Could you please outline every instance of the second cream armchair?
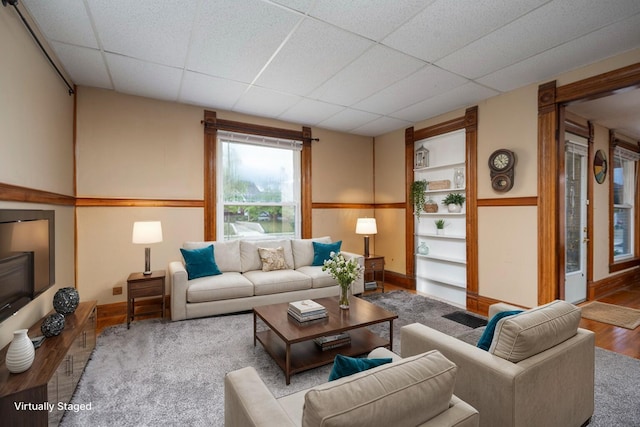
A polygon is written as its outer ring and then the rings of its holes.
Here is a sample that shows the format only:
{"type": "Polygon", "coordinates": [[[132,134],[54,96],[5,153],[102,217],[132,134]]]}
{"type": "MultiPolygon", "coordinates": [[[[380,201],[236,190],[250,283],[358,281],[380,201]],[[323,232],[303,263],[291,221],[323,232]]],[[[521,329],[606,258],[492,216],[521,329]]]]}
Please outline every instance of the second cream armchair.
{"type": "MultiPolygon", "coordinates": [[[[581,309],[563,301],[555,301],[549,304],[532,309],[515,316],[503,319],[496,329],[491,348],[489,352],[421,324],[412,324],[401,328],[402,358],[436,349],[457,365],[458,369],[454,393],[479,411],[481,427],[555,427],[580,426],[588,423],[594,411],[594,384],[595,348],[593,332],[578,328],[581,309]]],[[[491,308],[490,317],[497,312],[518,308],[499,303],[491,308]]]]}

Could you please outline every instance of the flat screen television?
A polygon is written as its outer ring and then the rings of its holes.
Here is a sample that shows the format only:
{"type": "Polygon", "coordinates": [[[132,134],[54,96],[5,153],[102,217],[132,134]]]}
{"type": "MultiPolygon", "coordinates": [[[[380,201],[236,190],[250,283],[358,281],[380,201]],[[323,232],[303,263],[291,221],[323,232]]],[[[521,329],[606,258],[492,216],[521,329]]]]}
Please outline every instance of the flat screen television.
{"type": "Polygon", "coordinates": [[[55,210],[18,210],[0,209],[0,322],[14,314],[21,308],[55,284],[55,210]]]}

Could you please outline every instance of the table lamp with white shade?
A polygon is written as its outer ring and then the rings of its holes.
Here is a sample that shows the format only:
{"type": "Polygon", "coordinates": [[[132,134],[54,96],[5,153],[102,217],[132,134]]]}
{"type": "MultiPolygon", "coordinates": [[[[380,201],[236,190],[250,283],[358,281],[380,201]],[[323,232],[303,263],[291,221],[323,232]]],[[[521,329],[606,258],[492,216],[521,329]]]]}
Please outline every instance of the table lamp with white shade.
{"type": "MultiPolygon", "coordinates": [[[[133,224],[132,243],[137,244],[149,244],[162,242],[163,239],[161,223],[160,221],[138,221],[133,224]]],[[[145,275],[151,275],[150,260],[150,247],[145,247],[145,269],[143,273],[145,275]]]]}
{"type": "Polygon", "coordinates": [[[358,218],[356,228],[356,234],[364,234],[364,256],[369,258],[369,235],[377,234],[377,227],[375,218],[358,218]]]}

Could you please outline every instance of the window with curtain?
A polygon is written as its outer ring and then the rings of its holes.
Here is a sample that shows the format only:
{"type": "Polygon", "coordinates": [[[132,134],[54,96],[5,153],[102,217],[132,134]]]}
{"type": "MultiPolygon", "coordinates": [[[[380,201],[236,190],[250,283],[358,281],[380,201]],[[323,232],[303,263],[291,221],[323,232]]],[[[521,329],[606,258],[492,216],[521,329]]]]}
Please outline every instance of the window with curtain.
{"type": "Polygon", "coordinates": [[[620,147],[615,147],[612,160],[613,166],[612,170],[613,190],[613,220],[612,224],[613,230],[613,255],[614,263],[635,257],[635,240],[637,235],[636,224],[636,188],[638,168],[638,160],[640,160],[640,154],[620,147]]]}
{"type": "Polygon", "coordinates": [[[273,138],[232,132],[218,131],[218,208],[218,236],[228,240],[243,238],[257,239],[279,237],[300,237],[300,170],[302,143],[299,141],[273,138]]]}

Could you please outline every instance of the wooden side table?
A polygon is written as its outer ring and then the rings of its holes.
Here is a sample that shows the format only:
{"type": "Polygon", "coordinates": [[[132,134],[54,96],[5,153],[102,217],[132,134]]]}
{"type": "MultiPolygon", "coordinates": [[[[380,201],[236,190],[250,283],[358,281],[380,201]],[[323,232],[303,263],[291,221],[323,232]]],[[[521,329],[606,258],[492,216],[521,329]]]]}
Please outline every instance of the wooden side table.
{"type": "Polygon", "coordinates": [[[372,281],[376,281],[376,289],[381,288],[383,294],[384,292],[384,267],[385,263],[384,256],[374,255],[370,255],[369,257],[365,257],[364,262],[365,269],[364,270],[363,276],[365,280],[365,285],[367,282],[367,275],[371,274],[372,281]],[[376,272],[381,272],[382,278],[381,285],[378,285],[378,281],[376,279],[376,272]]]}
{"type": "MultiPolygon", "coordinates": [[[[135,316],[135,298],[155,297],[160,296],[162,300],[161,303],[161,316],[164,320],[165,312],[165,270],[158,271],[154,271],[149,275],[145,275],[141,272],[131,273],[127,280],[127,327],[129,330],[130,324],[135,316]]],[[[145,315],[155,313],[154,311],[151,312],[139,313],[145,315]]]]}

